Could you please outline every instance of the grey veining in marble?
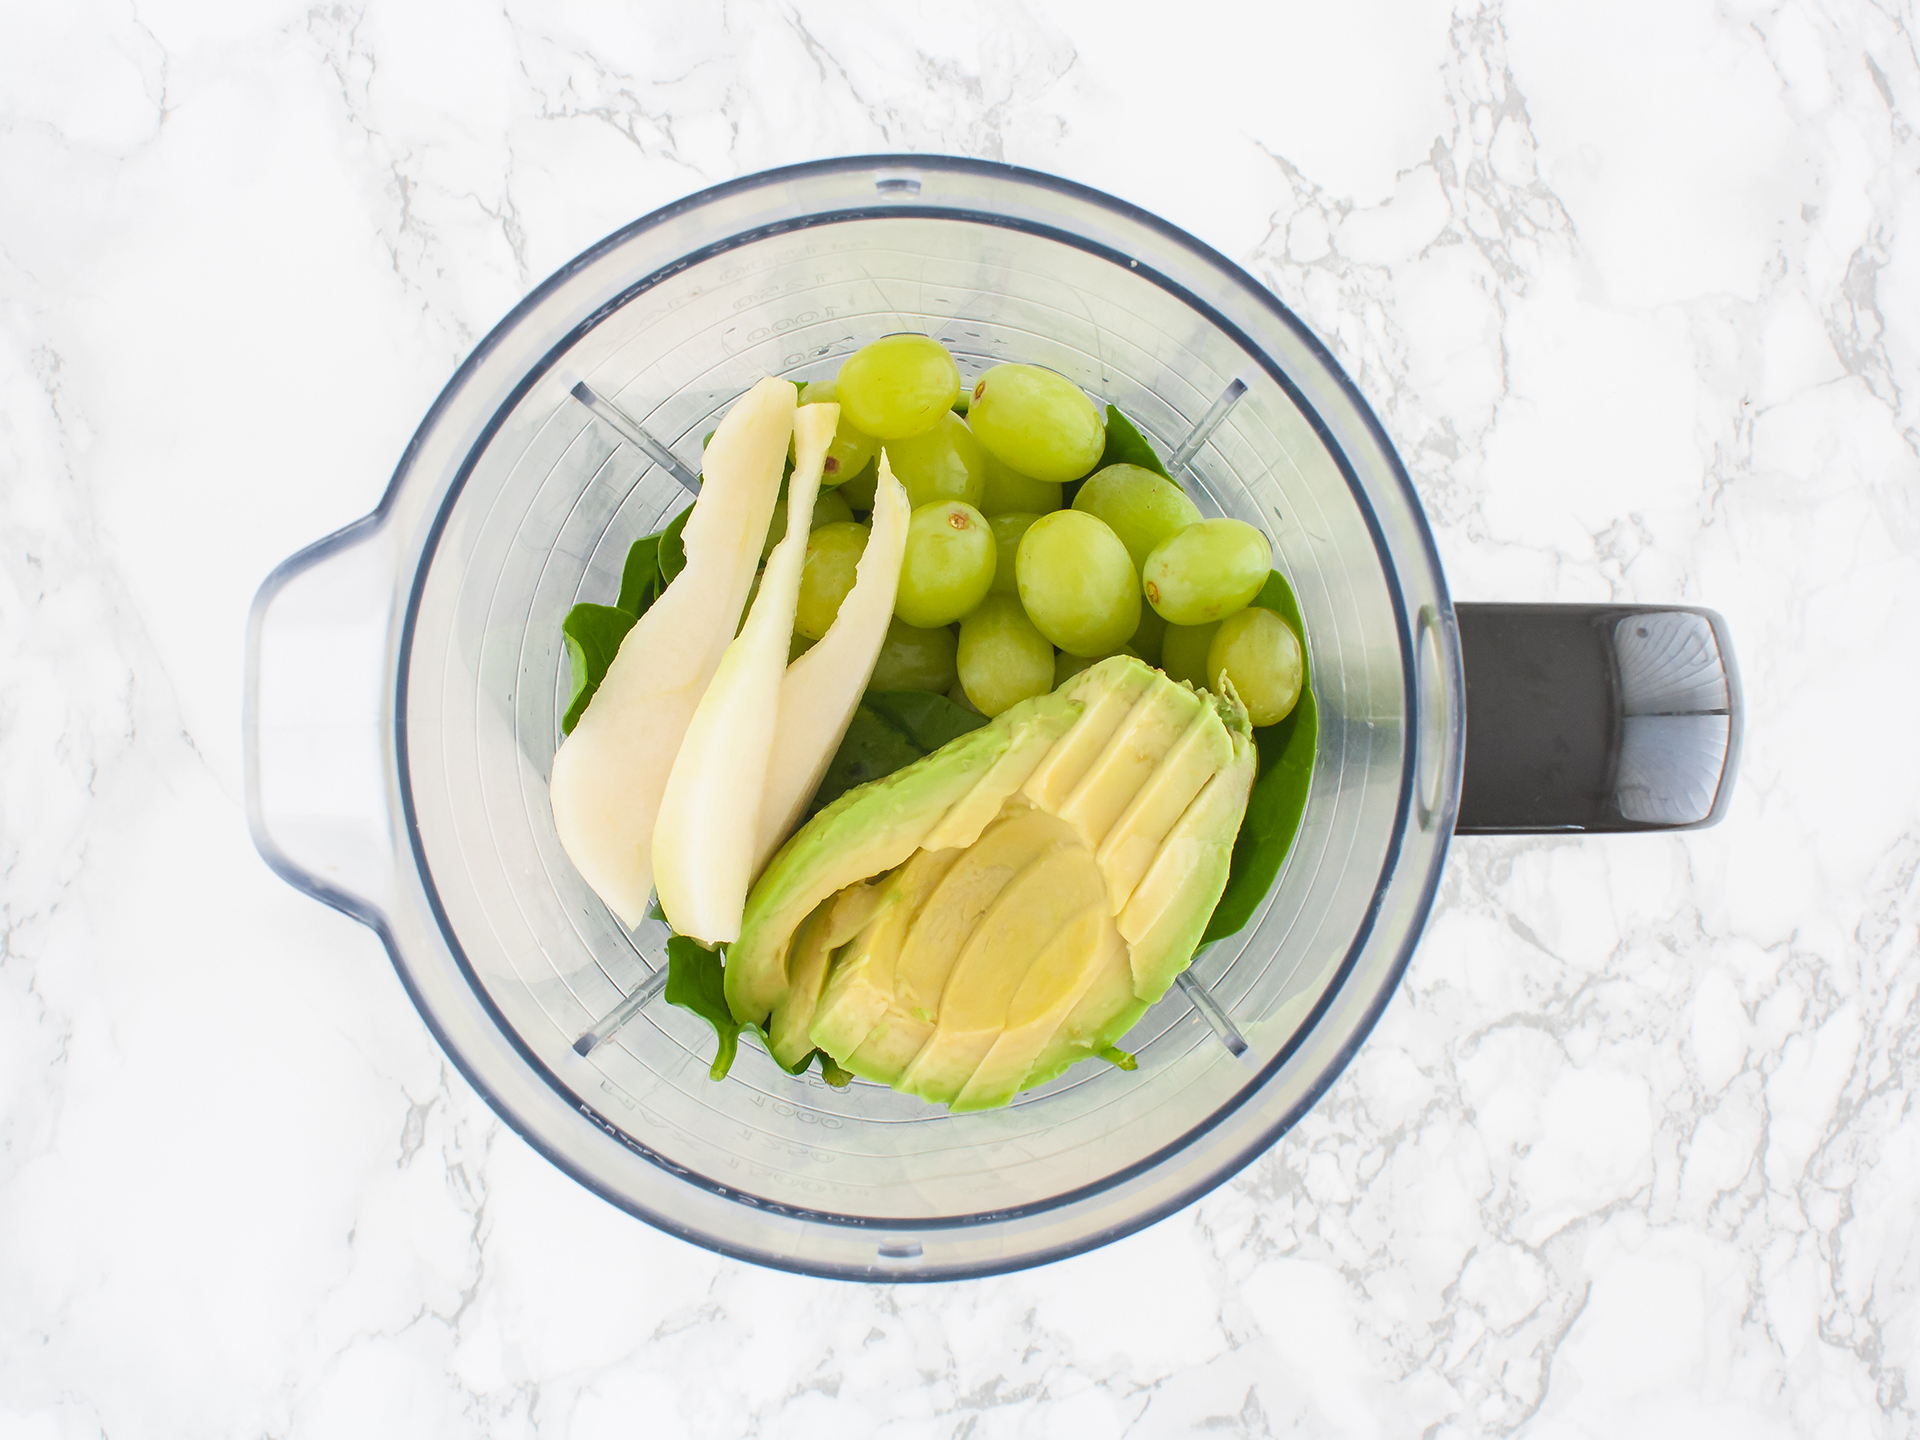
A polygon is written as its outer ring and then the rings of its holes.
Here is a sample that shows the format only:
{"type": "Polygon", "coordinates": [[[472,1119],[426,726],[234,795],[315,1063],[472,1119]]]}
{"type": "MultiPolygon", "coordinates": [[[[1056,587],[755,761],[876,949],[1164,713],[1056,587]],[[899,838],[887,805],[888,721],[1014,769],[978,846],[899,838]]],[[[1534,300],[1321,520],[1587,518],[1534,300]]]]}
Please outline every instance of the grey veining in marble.
{"type": "Polygon", "coordinates": [[[1920,1415],[1920,1023],[1920,642],[1920,71],[1910,6],[1836,0],[1490,0],[1123,6],[1056,0],[955,5],[596,3],[76,3],[7,9],[0,66],[0,1436],[1145,1436],[1902,1437],[1920,1415]],[[633,217],[719,180],[801,158],[895,148],[984,155],[1062,173],[1158,211],[1247,265],[1323,337],[1375,406],[1414,476],[1460,598],[1708,603],[1733,627],[1750,707],[1741,787],[1724,826],[1678,838],[1457,840],[1428,934],[1374,1037],[1319,1107],[1273,1151],[1201,1203],[1103,1252],[1023,1275],[923,1289],[836,1285],[745,1268],[650,1231],[573,1185],[508,1132],[440,1057],[372,935],[281,885],[254,856],[243,824],[238,723],[242,620],[255,585],[283,555],[370,509],[417,421],[471,344],[556,265],[633,217]]]}

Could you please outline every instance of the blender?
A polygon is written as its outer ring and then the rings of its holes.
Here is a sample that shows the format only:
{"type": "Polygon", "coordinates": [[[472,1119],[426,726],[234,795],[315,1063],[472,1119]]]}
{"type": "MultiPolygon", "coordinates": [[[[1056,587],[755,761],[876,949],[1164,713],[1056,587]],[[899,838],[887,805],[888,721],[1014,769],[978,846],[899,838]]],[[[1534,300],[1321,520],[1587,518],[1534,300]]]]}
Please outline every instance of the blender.
{"type": "Polygon", "coordinates": [[[376,512],[285,561],[262,586],[249,619],[246,721],[248,814],[259,851],[284,879],[374,928],[426,1023],[463,1074],[517,1133],[583,1185],[653,1225],[731,1256],[820,1276],[939,1280],[1015,1269],[1086,1250],[1152,1222],[1218,1185],[1275,1142],[1333,1082],[1381,1013],[1418,940],[1454,832],[1667,830],[1711,824],[1725,811],[1739,750],[1739,686],[1724,625],[1711,611],[1677,607],[1454,605],[1407,474],[1359,392],[1302,323],[1239,267],[1165,221],[1078,184],[1000,164],[929,155],[828,160],[755,175],[692,195],[608,237],[544,282],[476,348],[426,415],[376,512]],[[865,341],[902,330],[932,335],[955,356],[966,384],[1002,360],[1049,366],[1137,424],[1202,511],[1261,527],[1300,603],[1320,728],[1304,820],[1279,876],[1247,926],[1197,953],[1188,975],[1126,1037],[1137,1071],[1085,1063],[1001,1110],[954,1116],[870,1082],[837,1090],[745,1046],[727,1082],[708,1079],[713,1031],[664,1000],[665,925],[621,926],[575,873],[557,843],[545,788],[570,685],[560,621],[575,601],[612,598],[628,546],[686,506],[703,435],[760,377],[824,378],[865,341]]]}

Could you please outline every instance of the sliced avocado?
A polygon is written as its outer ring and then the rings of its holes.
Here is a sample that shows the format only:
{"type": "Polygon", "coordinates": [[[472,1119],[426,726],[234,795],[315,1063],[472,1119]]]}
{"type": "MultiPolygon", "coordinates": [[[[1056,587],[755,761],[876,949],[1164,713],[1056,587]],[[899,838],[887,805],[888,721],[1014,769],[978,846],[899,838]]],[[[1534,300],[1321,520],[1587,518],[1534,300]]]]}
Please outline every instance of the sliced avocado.
{"type": "Polygon", "coordinates": [[[919,909],[897,955],[892,1005],[847,1065],[860,1075],[893,1083],[931,1036],[949,975],[962,950],[1009,883],[1072,832],[1057,819],[1037,810],[1021,809],[995,822],[951,867],[919,909]]]}
{"type": "Polygon", "coordinates": [[[828,899],[803,921],[793,944],[790,965],[790,985],[787,1002],[773,1012],[768,1033],[769,1049],[782,1066],[792,1071],[815,1047],[807,1032],[826,977],[830,955],[828,919],[836,901],[828,899]]]}
{"type": "Polygon", "coordinates": [[[1244,709],[1238,709],[1232,733],[1234,754],[1230,763],[1215,774],[1169,832],[1152,864],[1119,915],[1119,931],[1130,947],[1136,995],[1148,1003],[1158,1000],[1191,958],[1227,880],[1232,845],[1256,771],[1255,753],[1244,709]]]}
{"type": "Polygon", "coordinates": [[[1062,739],[1040,761],[1020,789],[1038,808],[1057,811],[1142,693],[1152,685],[1157,673],[1142,662],[1127,656],[1113,656],[1070,678],[1062,690],[1085,706],[1081,714],[1062,739]]]}
{"type": "Polygon", "coordinates": [[[849,791],[788,842],[749,897],[742,934],[727,961],[728,1001],[743,1023],[768,1015],[778,1054],[801,1058],[815,1046],[846,1070],[960,1110],[995,1106],[1115,1044],[1188,962],[1222,886],[1255,764],[1244,709],[1170,680],[1135,657],[1115,655],[886,779],[849,791]]]}
{"type": "Polygon", "coordinates": [[[1079,955],[1088,955],[1106,899],[1106,884],[1085,846],[1067,839],[1056,843],[1002,890],[991,908],[974,929],[947,977],[934,1030],[902,1073],[897,1088],[931,1101],[949,1103],[957,1096],[1006,1027],[1010,1002],[1036,961],[1054,945],[1084,911],[1093,916],[1063,940],[1079,955]]]}
{"type": "Polygon", "coordinates": [[[954,804],[922,842],[927,849],[970,846],[999,814],[1005,802],[1024,785],[1035,768],[1080,716],[1083,706],[1058,690],[1018,708],[1024,713],[1008,712],[1009,741],[1006,749],[968,795],[954,804]]]}
{"type": "MultiPolygon", "coordinates": [[[[955,1111],[987,1109],[1008,1103],[1018,1090],[1041,1082],[1031,1076],[1043,1051],[1061,1030],[1064,1022],[1102,975],[1110,981],[1110,1008],[1118,1011],[1131,1003],[1131,971],[1128,953],[1103,900],[1060,932],[1031,966],[1008,1006],[1004,1027],[950,1106],[955,1111]],[[1080,928],[1082,921],[1095,931],[1090,937],[1080,928]]],[[[1095,1052],[1069,1054],[1063,1042],[1061,1067],[1095,1052]]]]}
{"type": "Polygon", "coordinates": [[[1116,944],[1103,951],[1094,975],[1053,1033],[1046,1038],[1037,1057],[1017,1088],[1030,1089],[1054,1079],[1075,1062],[1095,1056],[1102,1049],[1114,1043],[1138,1022],[1149,1006],[1135,995],[1129,948],[1115,929],[1116,944]]]}
{"type": "Polygon", "coordinates": [[[954,849],[918,852],[884,884],[889,901],[849,943],[831,972],[809,1028],[813,1045],[837,1057],[851,1056],[885,1015],[893,1000],[895,967],[902,943],[922,903],[964,852],[954,849]]]}
{"type": "Polygon", "coordinates": [[[1010,727],[995,723],[965,734],[933,754],[880,779],[850,790],[813,818],[782,847],[751,890],[739,939],[727,949],[726,996],[734,1015],[760,1022],[786,996],[786,956],[799,923],[820,901],[852,883],[894,869],[913,854],[928,831],[1006,749],[1010,727]]]}
{"type": "Polygon", "coordinates": [[[1125,905],[1158,852],[1169,831],[1211,776],[1232,758],[1232,743],[1224,728],[1215,722],[1211,708],[1203,707],[1195,713],[1187,729],[1105,835],[1096,852],[1116,911],[1125,905]]]}
{"type": "Polygon", "coordinates": [[[1204,709],[1202,700],[1191,690],[1156,674],[1062,803],[1058,812],[1094,846],[1103,842],[1115,822],[1155,772],[1191,722],[1204,709]]]}

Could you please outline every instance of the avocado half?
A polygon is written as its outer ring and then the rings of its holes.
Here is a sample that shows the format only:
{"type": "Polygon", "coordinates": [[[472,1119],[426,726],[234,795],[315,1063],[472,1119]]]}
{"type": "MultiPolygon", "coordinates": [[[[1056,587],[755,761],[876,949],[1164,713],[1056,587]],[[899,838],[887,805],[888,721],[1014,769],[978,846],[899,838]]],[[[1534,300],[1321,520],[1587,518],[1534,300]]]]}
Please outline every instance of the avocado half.
{"type": "Polygon", "coordinates": [[[1221,894],[1257,764],[1247,713],[1235,696],[1195,691],[1128,655],[1110,657],[896,773],[849,791],[793,835],[751,889],[739,939],[726,954],[726,1001],[738,1021],[763,1025],[777,1060],[796,1069],[817,1047],[850,1072],[962,1111],[994,1107],[1116,1043],[1187,965],[1221,894]]]}

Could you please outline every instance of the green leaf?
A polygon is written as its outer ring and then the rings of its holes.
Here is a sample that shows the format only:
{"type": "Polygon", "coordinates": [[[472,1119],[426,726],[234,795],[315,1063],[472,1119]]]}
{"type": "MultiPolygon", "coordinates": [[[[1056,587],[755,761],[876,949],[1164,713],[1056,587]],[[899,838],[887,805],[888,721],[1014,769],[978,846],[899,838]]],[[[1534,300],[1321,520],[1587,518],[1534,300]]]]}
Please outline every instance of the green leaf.
{"type": "Polygon", "coordinates": [[[658,552],[662,536],[658,533],[637,539],[630,548],[624,564],[617,607],[638,617],[644,613],[663,588],[659,575],[658,552]]]}
{"type": "Polygon", "coordinates": [[[926,756],[959,736],[985,724],[987,719],[938,695],[919,691],[869,691],[863,699],[810,807],[810,816],[850,789],[888,775],[926,756]]]}
{"type": "MultiPolygon", "coordinates": [[[[1203,945],[1236,933],[1248,922],[1269,891],[1300,827],[1309,791],[1317,739],[1317,710],[1311,686],[1310,671],[1294,710],[1275,725],[1253,730],[1259,768],[1231,857],[1229,879],[1201,941],[1203,945]]],[[[1296,598],[1280,573],[1274,571],[1253,603],[1280,614],[1304,639],[1305,633],[1296,598]]]]}
{"type": "Polygon", "coordinates": [[[705,949],[692,939],[676,935],[670,938],[667,946],[669,971],[664,993],[665,999],[711,1023],[719,1040],[716,1055],[709,1071],[714,1081],[725,1079],[736,1056],[741,1024],[734,1019],[725,999],[722,961],[719,953],[705,949]]]}
{"type": "Polygon", "coordinates": [[[953,740],[988,723],[985,716],[961,706],[941,695],[918,690],[868,692],[863,698],[864,705],[897,728],[926,753],[939,749],[953,740]]]}
{"type": "Polygon", "coordinates": [[[628,611],[610,606],[582,603],[571,608],[562,621],[563,638],[571,661],[572,690],[568,706],[562,718],[563,733],[570,733],[596,691],[627,633],[638,618],[628,611]]]}
{"type": "Polygon", "coordinates": [[[1108,1046],[1097,1052],[1098,1056],[1120,1070],[1131,1072],[1137,1070],[1137,1058],[1134,1053],[1119,1049],[1117,1046],[1108,1046]]]}
{"type": "Polygon", "coordinates": [[[859,706],[810,806],[809,814],[819,811],[848,790],[892,773],[923,757],[929,751],[917,746],[898,728],[865,705],[859,706]]]}
{"type": "Polygon", "coordinates": [[[674,517],[658,536],[657,560],[661,591],[685,568],[686,560],[682,532],[693,507],[689,506],[674,517]]]}
{"type": "Polygon", "coordinates": [[[1136,426],[1114,406],[1108,405],[1106,412],[1106,444],[1095,470],[1119,463],[1138,465],[1171,480],[1168,470],[1136,426]]]}

